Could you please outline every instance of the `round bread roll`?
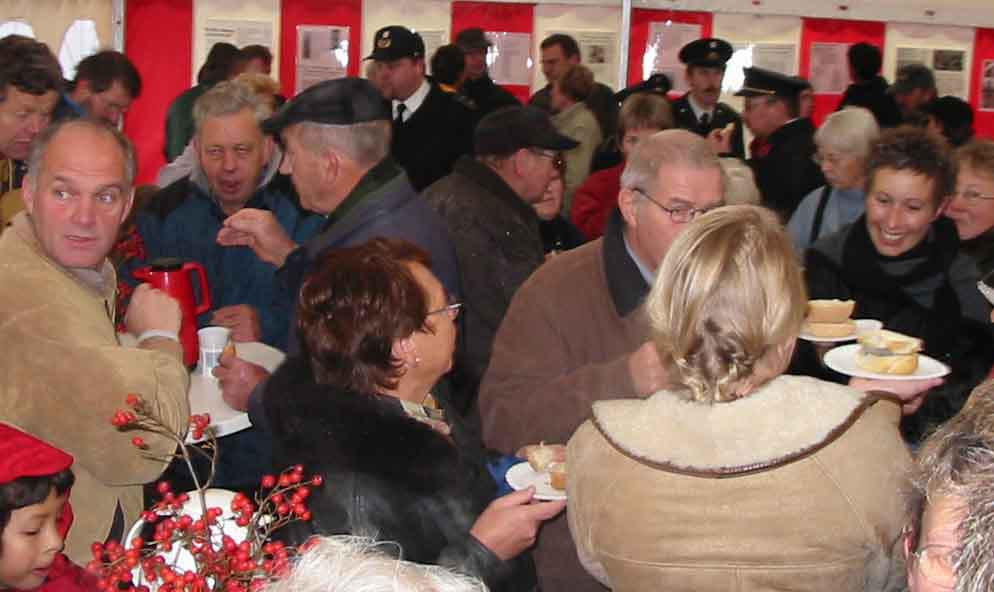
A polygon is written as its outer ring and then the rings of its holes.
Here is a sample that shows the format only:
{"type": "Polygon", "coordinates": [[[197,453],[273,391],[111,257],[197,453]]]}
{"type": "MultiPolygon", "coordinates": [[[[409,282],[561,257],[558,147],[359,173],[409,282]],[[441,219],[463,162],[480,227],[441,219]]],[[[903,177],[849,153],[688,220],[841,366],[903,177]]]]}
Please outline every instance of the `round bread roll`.
{"type": "Polygon", "coordinates": [[[553,462],[548,465],[548,472],[550,476],[550,484],[553,489],[560,490],[565,490],[567,483],[567,473],[566,464],[562,462],[553,462]]]}
{"type": "Polygon", "coordinates": [[[879,374],[907,375],[916,372],[918,365],[918,353],[902,354],[878,355],[861,350],[858,350],[856,358],[857,365],[861,368],[879,374]]]}
{"type": "Polygon", "coordinates": [[[825,338],[847,337],[855,334],[856,330],[856,324],[849,319],[844,322],[814,322],[806,321],[803,325],[802,330],[803,332],[816,337],[825,338]]]}
{"type": "Polygon", "coordinates": [[[816,299],[814,300],[809,300],[806,321],[813,323],[840,323],[846,321],[851,316],[856,303],[852,300],[824,299],[816,299]]]}

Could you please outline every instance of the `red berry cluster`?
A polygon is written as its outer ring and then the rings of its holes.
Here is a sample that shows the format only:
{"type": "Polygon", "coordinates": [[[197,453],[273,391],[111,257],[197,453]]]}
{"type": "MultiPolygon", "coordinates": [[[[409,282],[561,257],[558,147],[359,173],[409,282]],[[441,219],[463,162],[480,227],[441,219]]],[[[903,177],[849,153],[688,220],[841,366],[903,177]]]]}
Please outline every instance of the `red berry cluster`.
{"type": "Polygon", "coordinates": [[[200,440],[203,438],[206,431],[210,425],[211,419],[209,414],[198,414],[190,416],[189,421],[193,437],[196,440],[200,440]]]}
{"type": "MultiPolygon", "coordinates": [[[[322,476],[305,477],[303,465],[295,465],[276,476],[267,474],[261,481],[261,489],[254,500],[243,494],[237,494],[230,504],[234,523],[246,529],[247,538],[239,543],[223,532],[223,524],[227,521],[221,508],[207,507],[201,486],[194,494],[199,496],[201,512],[197,519],[182,511],[191,498],[187,493],[174,493],[169,482],[159,482],[157,489],[162,499],[141,514],[146,524],[154,524],[154,534],[147,540],[137,537],[126,548],[117,542],[95,543],[92,548],[93,559],[87,566],[98,578],[98,586],[100,591],[169,592],[207,592],[212,591],[253,592],[272,580],[286,574],[297,550],[270,539],[276,530],[295,520],[311,520],[311,513],[306,504],[312,488],[323,485],[322,476]],[[185,572],[166,556],[178,548],[192,555],[196,569],[185,572]],[[135,583],[136,575],[140,575],[140,582],[135,583]]],[[[172,437],[178,444],[181,457],[189,461],[189,452],[181,437],[168,431],[139,395],[128,395],[126,402],[130,410],[118,410],[110,422],[119,429],[145,429],[172,437]]],[[[200,439],[205,433],[212,439],[209,415],[190,417],[190,426],[194,437],[200,439]]],[[[134,437],[131,443],[141,449],[148,448],[142,438],[134,437]]]]}

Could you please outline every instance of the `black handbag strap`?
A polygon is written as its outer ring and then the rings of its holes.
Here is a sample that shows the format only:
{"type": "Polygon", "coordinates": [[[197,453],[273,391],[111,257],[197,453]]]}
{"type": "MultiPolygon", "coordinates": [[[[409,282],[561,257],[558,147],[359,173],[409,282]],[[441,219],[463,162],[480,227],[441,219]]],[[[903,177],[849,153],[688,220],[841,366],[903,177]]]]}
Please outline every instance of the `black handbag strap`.
{"type": "Polygon", "coordinates": [[[813,219],[810,237],[809,244],[813,244],[817,239],[819,237],[824,214],[831,192],[832,188],[830,185],[826,184],[821,192],[818,205],[813,219]]]}

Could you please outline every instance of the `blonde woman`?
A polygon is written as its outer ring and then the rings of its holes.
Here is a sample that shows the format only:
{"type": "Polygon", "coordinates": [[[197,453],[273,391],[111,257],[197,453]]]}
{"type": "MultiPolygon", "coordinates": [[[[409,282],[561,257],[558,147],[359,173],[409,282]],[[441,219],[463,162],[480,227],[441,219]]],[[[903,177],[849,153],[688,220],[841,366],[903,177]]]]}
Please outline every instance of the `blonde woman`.
{"type": "Polygon", "coordinates": [[[783,375],[803,320],[806,299],[804,283],[790,240],[773,213],[758,206],[727,206],[700,216],[673,242],[646,303],[654,341],[676,385],[647,399],[595,402],[592,416],[568,442],[568,519],[581,562],[597,579],[616,590],[891,590],[902,584],[901,537],[903,514],[900,490],[911,461],[896,428],[901,415],[900,403],[815,379],[783,375]]]}

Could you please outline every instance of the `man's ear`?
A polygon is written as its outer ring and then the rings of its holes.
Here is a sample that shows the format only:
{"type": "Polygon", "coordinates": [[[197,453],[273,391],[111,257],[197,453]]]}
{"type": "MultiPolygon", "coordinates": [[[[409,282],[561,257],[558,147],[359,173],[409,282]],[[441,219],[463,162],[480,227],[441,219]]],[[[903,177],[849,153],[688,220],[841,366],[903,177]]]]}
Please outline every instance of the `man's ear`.
{"type": "Polygon", "coordinates": [[[626,225],[633,228],[637,227],[638,223],[637,215],[638,197],[635,191],[627,188],[622,188],[619,193],[618,198],[619,209],[626,225]]]}
{"type": "Polygon", "coordinates": [[[36,180],[30,172],[28,175],[24,177],[21,190],[21,196],[26,210],[29,215],[33,215],[34,203],[36,194],[33,188],[36,182],[36,180]]]}
{"type": "Polygon", "coordinates": [[[329,186],[337,181],[342,167],[342,159],[338,152],[329,147],[322,152],[318,165],[322,182],[325,186],[329,186]]]}

